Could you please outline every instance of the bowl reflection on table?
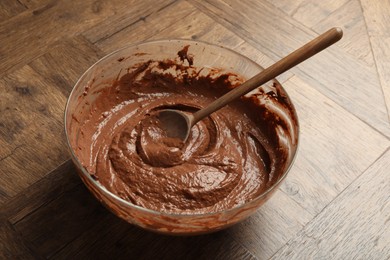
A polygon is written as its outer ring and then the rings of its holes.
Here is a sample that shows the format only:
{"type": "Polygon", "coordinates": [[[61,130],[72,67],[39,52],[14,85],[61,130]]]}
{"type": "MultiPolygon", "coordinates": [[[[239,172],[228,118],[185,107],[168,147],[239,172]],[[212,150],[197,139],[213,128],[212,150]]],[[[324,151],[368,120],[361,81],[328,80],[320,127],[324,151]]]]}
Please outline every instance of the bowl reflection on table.
{"type": "MultiPolygon", "coordinates": [[[[176,59],[178,51],[189,44],[191,53],[194,57],[194,67],[205,68],[205,72],[214,68],[228,72],[233,72],[247,79],[263,69],[251,60],[231,50],[218,46],[198,41],[180,40],[162,40],[158,41],[141,43],[126,47],[106,56],[100,60],[84,73],[74,87],[67,102],[65,114],[65,128],[67,140],[72,159],[76,166],[80,177],[94,196],[116,215],[129,222],[146,229],[162,233],[183,235],[208,233],[225,228],[245,219],[256,211],[275,191],[287,174],[292,164],[297,150],[299,129],[297,116],[285,90],[280,86],[278,93],[289,106],[287,110],[279,109],[273,109],[273,103],[268,103],[264,106],[277,116],[289,128],[284,131],[278,131],[279,137],[278,145],[287,151],[286,164],[282,165],[283,171],[274,184],[254,199],[246,203],[224,211],[201,214],[186,214],[159,212],[141,207],[123,199],[108,190],[95,179],[82,164],[82,160],[76,153],[80,131],[80,121],[85,120],[92,105],[103,89],[111,84],[118,76],[120,72],[151,59],[158,60],[176,59]],[[77,121],[73,115],[78,114],[77,121]]],[[[261,92],[266,93],[275,86],[273,81],[261,86],[261,92]]],[[[256,90],[247,95],[260,92],[256,90]]],[[[269,124],[264,119],[263,124],[269,124]]],[[[257,95],[260,100],[262,95],[257,95]]]]}

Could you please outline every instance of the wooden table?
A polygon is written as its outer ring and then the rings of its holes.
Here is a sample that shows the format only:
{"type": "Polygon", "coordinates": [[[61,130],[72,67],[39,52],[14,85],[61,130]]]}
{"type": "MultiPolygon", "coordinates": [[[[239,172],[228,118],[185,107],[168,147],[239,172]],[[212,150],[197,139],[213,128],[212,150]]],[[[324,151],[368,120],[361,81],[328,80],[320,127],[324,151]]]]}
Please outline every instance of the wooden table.
{"type": "Polygon", "coordinates": [[[85,259],[147,258],[264,259],[386,259],[390,258],[390,50],[390,0],[341,0],[325,1],[303,0],[290,1],[226,0],[157,0],[137,1],[1,0],[0,5],[0,218],[0,259],[56,258],[85,259]],[[301,126],[299,153],[288,177],[276,194],[251,218],[229,229],[213,234],[194,237],[174,237],[158,235],[138,229],[111,214],[93,198],[79,179],[71,162],[65,143],[63,116],[66,99],[79,76],[99,58],[124,45],[146,40],[166,38],[188,38],[216,43],[235,50],[266,66],[333,26],[341,26],[346,36],[338,44],[278,78],[289,93],[297,109],[301,126]]]}

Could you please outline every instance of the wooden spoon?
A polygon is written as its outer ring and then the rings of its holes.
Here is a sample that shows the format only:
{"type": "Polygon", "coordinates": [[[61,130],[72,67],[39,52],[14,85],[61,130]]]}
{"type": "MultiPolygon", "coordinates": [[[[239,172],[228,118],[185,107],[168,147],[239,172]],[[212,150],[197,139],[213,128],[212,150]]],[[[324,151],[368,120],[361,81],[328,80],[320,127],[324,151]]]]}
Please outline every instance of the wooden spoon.
{"type": "Polygon", "coordinates": [[[188,114],[177,110],[169,109],[161,110],[158,115],[160,126],[166,132],[169,137],[179,138],[185,142],[189,135],[191,129],[197,122],[226,105],[230,102],[243,95],[244,95],[286,71],[330,46],[342,38],[343,32],[340,28],[333,28],[314,39],[277,62],[248,80],[238,87],[235,88],[216,100],[206,107],[192,114],[188,114]]]}

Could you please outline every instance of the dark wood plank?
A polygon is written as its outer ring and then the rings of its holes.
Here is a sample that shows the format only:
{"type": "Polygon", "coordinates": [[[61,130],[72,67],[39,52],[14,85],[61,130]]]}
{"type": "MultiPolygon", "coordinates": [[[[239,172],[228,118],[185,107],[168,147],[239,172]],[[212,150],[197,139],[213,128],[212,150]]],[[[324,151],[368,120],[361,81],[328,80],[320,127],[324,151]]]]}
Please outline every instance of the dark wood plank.
{"type": "MultiPolygon", "coordinates": [[[[87,259],[107,257],[121,258],[132,257],[144,259],[150,259],[157,258],[170,259],[178,257],[192,259],[206,259],[210,257],[217,259],[255,259],[252,255],[225,232],[195,237],[174,237],[155,234],[135,227],[121,220],[109,212],[90,194],[81,182],[75,172],[74,165],[69,161],[41,180],[27,189],[25,193],[20,194],[7,204],[2,214],[10,219],[21,238],[22,244],[28,244],[34,255],[46,258],[65,259],[73,258],[80,259],[87,259]]],[[[6,239],[8,244],[15,240],[6,239]]],[[[15,256],[14,252],[10,255],[15,256]]]]}
{"type": "Polygon", "coordinates": [[[77,250],[75,255],[69,253],[69,245],[53,257],[56,259],[67,259],[71,258],[82,259],[108,258],[121,259],[127,259],[131,258],[138,259],[255,259],[246,249],[241,246],[225,231],[207,235],[188,237],[176,237],[156,234],[132,227],[125,223],[127,227],[123,224],[118,224],[107,226],[103,229],[100,227],[88,233],[88,236],[81,236],[77,242],[85,241],[86,246],[77,250]],[[98,233],[100,237],[96,242],[94,239],[98,233]],[[92,243],[88,242],[92,238],[92,243]]]}
{"type": "Polygon", "coordinates": [[[58,197],[63,193],[68,191],[76,186],[81,184],[81,179],[76,175],[76,170],[72,162],[68,160],[57,168],[35,183],[31,185],[9,201],[1,208],[0,216],[8,220],[13,225],[39,208],[45,205],[58,197]]]}
{"type": "MultiPolygon", "coordinates": [[[[141,230],[120,219],[113,214],[108,213],[96,218],[92,216],[89,220],[94,223],[93,226],[88,229],[83,228],[80,235],[64,244],[64,247],[57,252],[51,257],[54,259],[75,259],[78,254],[85,256],[87,260],[90,259],[94,256],[100,259],[112,257],[106,251],[109,245],[113,246],[113,250],[117,249],[116,243],[127,234],[131,234],[136,240],[139,235],[145,233],[146,231],[141,230]]],[[[129,245],[130,248],[137,247],[133,245],[129,245]]],[[[117,254],[117,255],[121,254],[121,249],[117,254]]],[[[123,252],[122,256],[127,256],[123,252]]]]}
{"type": "Polygon", "coordinates": [[[7,196],[11,197],[23,189],[35,182],[49,171],[68,158],[66,149],[64,136],[62,134],[63,125],[62,123],[63,109],[66,99],[58,90],[51,89],[51,85],[45,85],[45,79],[30,67],[26,66],[4,79],[0,81],[0,89],[2,93],[2,101],[0,104],[0,110],[2,114],[0,118],[0,143],[2,148],[0,152],[1,159],[0,164],[1,173],[0,180],[0,185],[7,196]]]}
{"type": "Polygon", "coordinates": [[[72,37],[96,25],[105,20],[115,20],[117,16],[127,17],[125,23],[130,24],[139,19],[139,12],[147,10],[157,10],[168,4],[166,1],[133,1],[131,2],[119,0],[107,1],[94,1],[90,0],[82,1],[74,1],[60,0],[58,1],[52,1],[43,6],[33,10],[28,10],[14,17],[3,22],[0,28],[0,53],[5,55],[0,56],[0,76],[24,65],[47,51],[53,43],[61,40],[65,37],[72,37]]]}
{"type": "Polygon", "coordinates": [[[71,241],[82,234],[86,230],[90,228],[94,225],[106,215],[110,214],[89,192],[83,184],[80,184],[64,192],[57,198],[44,205],[14,224],[15,229],[20,233],[24,241],[29,244],[34,251],[45,258],[49,257],[55,253],[71,241]]]}
{"type": "Polygon", "coordinates": [[[33,253],[24,242],[20,238],[13,228],[12,225],[5,220],[0,217],[0,259],[39,259],[39,256],[33,253]]]}
{"type": "Polygon", "coordinates": [[[103,219],[95,219],[95,225],[71,242],[52,258],[63,259],[75,258],[82,259],[88,259],[100,256],[104,258],[108,257],[119,258],[134,257],[144,259],[152,259],[156,258],[170,259],[174,258],[189,259],[215,257],[221,259],[237,259],[246,258],[254,254],[258,257],[263,258],[271,256],[306,224],[313,217],[282,192],[278,192],[273,199],[251,218],[236,226],[222,232],[198,237],[173,237],[155,234],[136,228],[109,216],[103,219]]]}
{"type": "Polygon", "coordinates": [[[65,41],[55,46],[47,53],[29,64],[30,67],[44,77],[48,85],[59,90],[67,98],[74,85],[82,74],[99,59],[106,54],[83,37],[80,35],[73,38],[64,40],[65,41]]]}
{"type": "Polygon", "coordinates": [[[66,146],[63,125],[64,110],[67,97],[73,85],[81,74],[103,54],[81,36],[65,41],[55,46],[46,54],[27,65],[0,80],[0,90],[3,94],[0,109],[2,115],[0,119],[0,143],[2,147],[0,151],[0,167],[2,174],[0,178],[0,184],[1,188],[0,201],[13,196],[42,177],[49,171],[55,168],[69,157],[66,146]]]}

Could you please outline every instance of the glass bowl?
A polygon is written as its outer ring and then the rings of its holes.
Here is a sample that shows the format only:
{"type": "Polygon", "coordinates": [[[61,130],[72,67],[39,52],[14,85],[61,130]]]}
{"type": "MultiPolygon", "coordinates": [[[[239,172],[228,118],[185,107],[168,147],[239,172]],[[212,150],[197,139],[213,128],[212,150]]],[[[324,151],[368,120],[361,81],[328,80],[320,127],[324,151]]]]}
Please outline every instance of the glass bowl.
{"type": "MultiPolygon", "coordinates": [[[[286,176],[293,162],[297,150],[299,127],[296,112],[286,92],[276,80],[271,81],[246,95],[256,98],[263,108],[276,116],[278,122],[263,122],[266,128],[274,128],[279,147],[287,152],[285,163],[281,166],[283,170],[276,182],[257,197],[246,203],[224,211],[201,214],[176,214],[155,211],[138,206],[121,198],[108,190],[95,179],[82,164],[76,152],[80,135],[80,121],[85,120],[92,109],[92,104],[101,93],[102,89],[110,85],[118,76],[121,71],[125,71],[137,64],[147,61],[151,59],[156,60],[177,59],[178,51],[189,45],[189,53],[194,56],[193,66],[210,70],[217,69],[224,72],[233,72],[247,79],[261,71],[262,67],[246,57],[236,52],[223,47],[199,41],[181,40],[161,40],[139,43],[125,47],[102,58],[87,70],[76,83],[67,101],[65,112],[65,131],[68,145],[72,159],[78,170],[78,174],[87,187],[100,202],[116,215],[130,223],[151,231],[168,234],[187,235],[207,233],[223,229],[241,221],[253,214],[277,189],[281,182],[286,176]],[[287,106],[281,108],[277,103],[282,99],[287,106]],[[274,102],[269,102],[270,98],[266,93],[272,93],[274,102]]],[[[259,117],[262,115],[259,110],[259,117]]]]}

